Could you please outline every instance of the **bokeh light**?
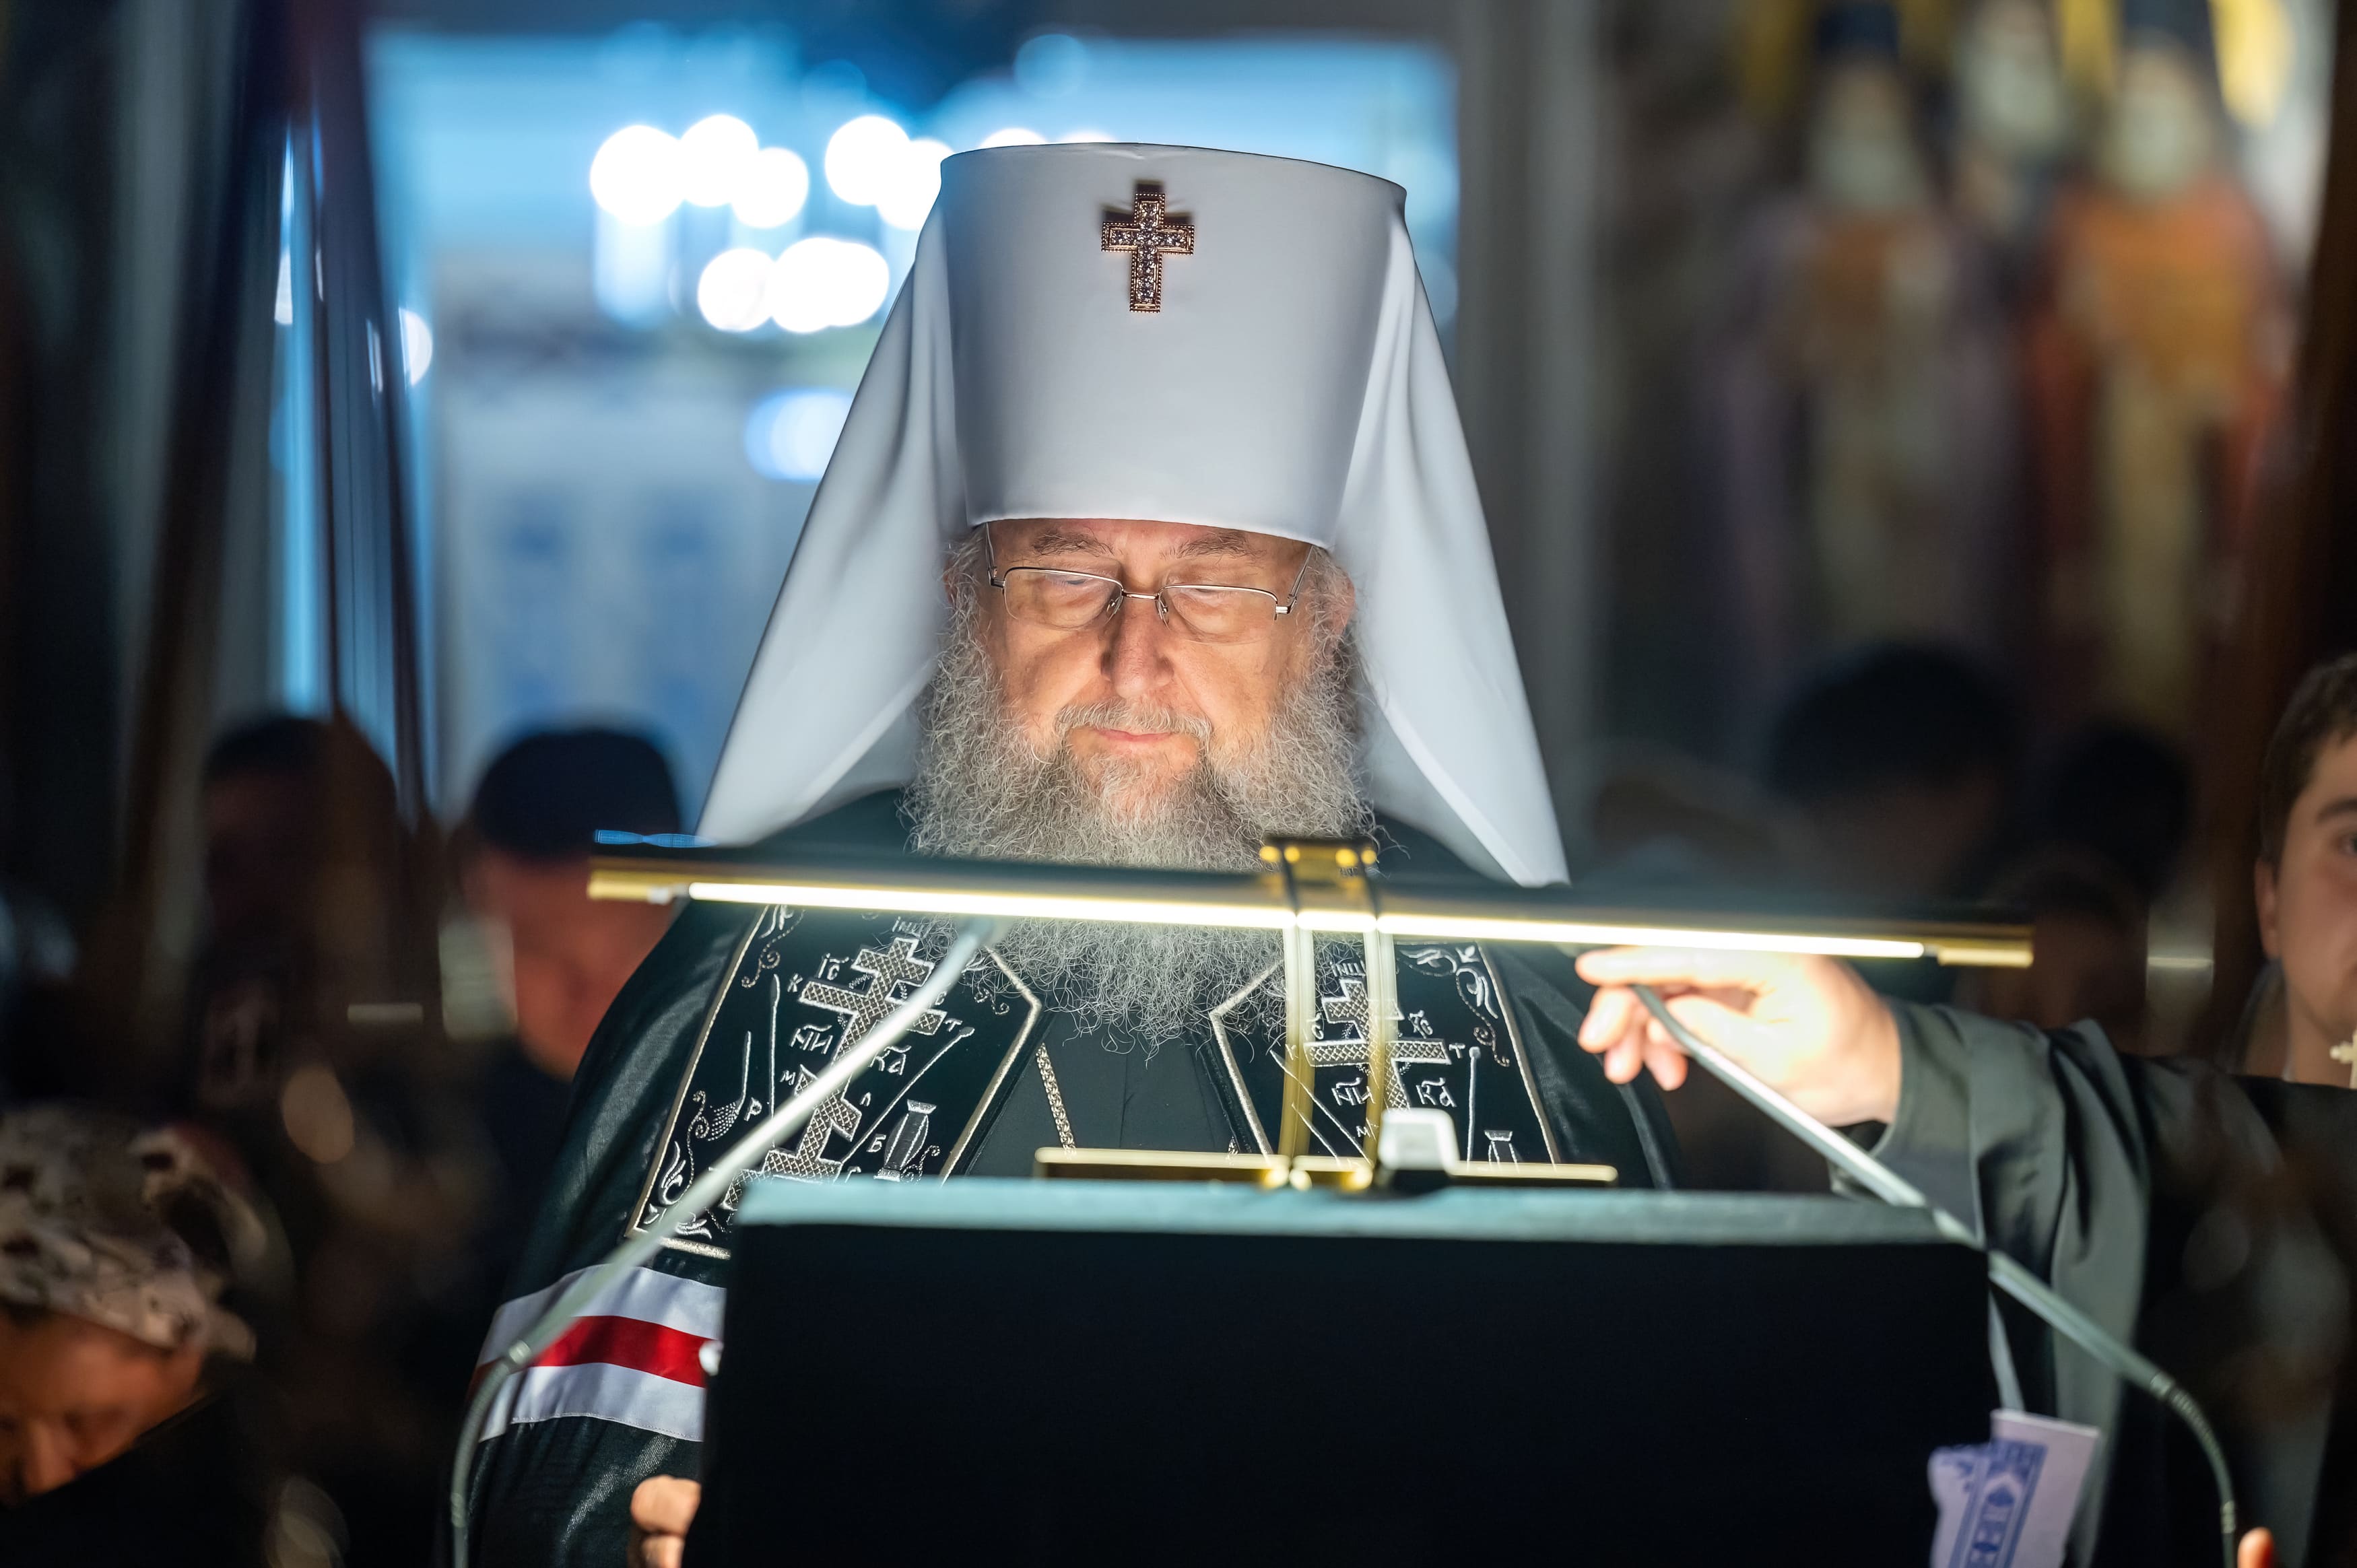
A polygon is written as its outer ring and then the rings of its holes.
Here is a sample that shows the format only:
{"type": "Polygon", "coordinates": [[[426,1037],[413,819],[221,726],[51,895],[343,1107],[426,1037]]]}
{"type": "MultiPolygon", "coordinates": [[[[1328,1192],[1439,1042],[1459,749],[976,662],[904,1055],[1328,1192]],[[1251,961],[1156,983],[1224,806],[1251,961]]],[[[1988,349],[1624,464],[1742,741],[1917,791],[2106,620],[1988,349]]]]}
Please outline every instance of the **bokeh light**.
{"type": "Polygon", "coordinates": [[[823,476],[853,401],[847,393],[832,388],[798,388],[780,392],[760,401],[748,414],[744,437],[747,457],[756,471],[772,479],[812,483],[823,476]]]}
{"type": "Polygon", "coordinates": [[[754,230],[782,226],[799,214],[806,204],[810,188],[809,169],[803,159],[789,148],[774,147],[761,149],[744,169],[730,201],[737,220],[754,230]]]}
{"type": "Polygon", "coordinates": [[[1094,128],[1080,128],[1069,132],[1058,139],[1062,144],[1091,144],[1113,142],[1115,138],[1109,133],[1094,128]]]}
{"type": "Polygon", "coordinates": [[[704,208],[730,204],[748,167],[760,153],[759,140],[748,124],[729,114],[714,114],[697,122],[680,137],[678,145],[682,171],[681,192],[685,201],[704,208]]]}
{"type": "Polygon", "coordinates": [[[315,1063],[297,1068],[288,1075],[280,1093],[280,1110],[289,1140],[302,1154],[320,1165],[334,1165],[351,1154],[356,1140],[356,1121],[350,1101],[332,1069],[315,1063]]]}
{"type": "Polygon", "coordinates": [[[1032,38],[1018,49],[1013,62],[1013,75],[1017,87],[1031,97],[1050,99],[1070,96],[1082,85],[1088,71],[1089,61],[1087,46],[1072,36],[1050,32],[1032,38]]]}
{"type": "Polygon", "coordinates": [[[1046,139],[1041,134],[1030,128],[1019,126],[1008,126],[991,132],[981,140],[979,146],[985,147],[1044,145],[1046,139]]]}
{"type": "Polygon", "coordinates": [[[748,246],[723,251],[707,263],[699,277],[696,291],[696,306],[707,324],[725,331],[742,332],[757,328],[769,318],[769,293],[774,262],[767,252],[748,246]]]}
{"type": "Polygon", "coordinates": [[[397,310],[404,370],[408,384],[415,387],[430,369],[434,351],[434,339],[429,325],[418,312],[404,306],[397,310]]]}
{"type": "Polygon", "coordinates": [[[900,125],[882,115],[866,114],[845,123],[830,137],[824,156],[824,171],[829,185],[840,199],[854,205],[874,206],[889,191],[899,177],[909,140],[900,125]]]}
{"type": "Polygon", "coordinates": [[[876,203],[883,221],[900,230],[920,229],[939,192],[941,182],[940,165],[952,150],[939,140],[926,138],[910,141],[902,151],[891,179],[876,203]]]}
{"type": "Polygon", "coordinates": [[[683,198],[683,160],[679,140],[650,125],[634,124],[615,132],[600,147],[590,167],[590,189],[598,205],[621,223],[641,227],[662,222],[676,209],[683,198]]]}
{"type": "Polygon", "coordinates": [[[770,272],[768,301],[770,317],[788,331],[807,334],[829,328],[857,325],[870,318],[883,305],[891,286],[889,267],[882,254],[868,245],[829,237],[812,237],[788,247],[770,272]]]}

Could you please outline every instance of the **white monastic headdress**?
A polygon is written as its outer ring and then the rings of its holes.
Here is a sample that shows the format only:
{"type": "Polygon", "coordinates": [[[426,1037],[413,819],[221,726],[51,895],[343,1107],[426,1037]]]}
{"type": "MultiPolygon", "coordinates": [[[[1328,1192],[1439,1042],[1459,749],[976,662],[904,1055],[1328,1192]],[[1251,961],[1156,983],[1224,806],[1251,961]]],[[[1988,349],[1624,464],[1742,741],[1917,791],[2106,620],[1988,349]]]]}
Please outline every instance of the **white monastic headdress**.
{"type": "Polygon", "coordinates": [[[1242,528],[1326,546],[1356,586],[1357,634],[1370,694],[1367,770],[1375,806],[1432,833],[1476,866],[1531,886],[1564,878],[1565,862],[1450,386],[1394,184],[1322,165],[1227,152],[1146,145],[1067,145],[976,150],[945,161],[941,190],[812,508],[725,746],[699,831],[721,842],[748,841],[909,777],[917,738],[910,708],[928,679],[947,614],[941,577],[945,551],[972,525],[1017,517],[1135,518],[1242,528]]]}

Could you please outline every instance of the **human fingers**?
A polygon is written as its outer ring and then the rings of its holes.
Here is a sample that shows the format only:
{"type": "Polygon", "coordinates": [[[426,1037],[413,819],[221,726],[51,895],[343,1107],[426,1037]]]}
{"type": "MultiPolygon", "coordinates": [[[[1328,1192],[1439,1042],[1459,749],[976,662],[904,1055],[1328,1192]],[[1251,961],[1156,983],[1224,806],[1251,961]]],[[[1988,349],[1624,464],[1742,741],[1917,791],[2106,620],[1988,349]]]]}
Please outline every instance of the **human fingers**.
{"type": "Polygon", "coordinates": [[[1683,1050],[1665,1041],[1655,1043],[1649,1040],[1644,1055],[1645,1064],[1661,1088],[1666,1090],[1680,1088],[1689,1073],[1688,1058],[1683,1050]]]}
{"type": "Polygon", "coordinates": [[[1664,1030],[1647,1015],[1630,1020],[1627,1028],[1609,1041],[1587,1047],[1602,1054],[1602,1064],[1608,1080],[1617,1084],[1631,1082],[1641,1071],[1651,1070],[1661,1088],[1674,1089],[1682,1084],[1686,1074],[1686,1057],[1664,1030]]]}
{"type": "Polygon", "coordinates": [[[691,1525],[700,1501],[701,1484],[685,1478],[656,1476],[642,1482],[632,1492],[630,1511],[633,1526],[654,1534],[683,1535],[691,1525]]]}
{"type": "Polygon", "coordinates": [[[1623,987],[1607,987],[1595,993],[1578,1033],[1578,1043],[1590,1052],[1600,1052],[1610,1047],[1642,1021],[1644,1015],[1633,993],[1623,987]]]}
{"type": "Polygon", "coordinates": [[[634,1530],[629,1556],[630,1568],[683,1568],[683,1536],[674,1534],[653,1536],[634,1530]]]}
{"type": "Polygon", "coordinates": [[[1664,999],[1663,1007],[1679,1026],[1706,1043],[1734,1054],[1742,1054],[1760,1030],[1749,1015],[1729,1006],[1714,997],[1690,993],[1664,999]]]}
{"type": "Polygon", "coordinates": [[[2243,1536],[2238,1545],[2235,1568],[2276,1568],[2277,1559],[2271,1532],[2264,1528],[2252,1530],[2243,1536]]]}
{"type": "Polygon", "coordinates": [[[1616,1084],[1628,1082],[1633,1079],[1641,1065],[1641,1039],[1625,1036],[1614,1040],[1609,1047],[1603,1053],[1602,1067],[1608,1080],[1616,1084]]]}
{"type": "Polygon", "coordinates": [[[1900,1085],[1900,1047],[1889,1010],[1860,987],[1865,1005],[1855,1018],[1805,1011],[1792,1016],[1731,1009],[1712,996],[1691,993],[1670,998],[1664,1005],[1680,1026],[1753,1074],[1810,1114],[1836,1127],[1890,1121],[1896,1112],[1900,1085]]]}

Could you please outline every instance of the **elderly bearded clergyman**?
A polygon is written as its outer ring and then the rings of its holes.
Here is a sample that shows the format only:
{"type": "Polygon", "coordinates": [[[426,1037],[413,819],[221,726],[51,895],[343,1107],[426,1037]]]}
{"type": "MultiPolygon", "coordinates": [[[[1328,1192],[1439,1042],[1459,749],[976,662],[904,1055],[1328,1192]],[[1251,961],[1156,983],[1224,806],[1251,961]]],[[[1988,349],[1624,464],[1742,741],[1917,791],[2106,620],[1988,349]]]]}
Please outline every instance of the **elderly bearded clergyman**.
{"type": "MultiPolygon", "coordinates": [[[[1558,841],[1450,391],[1393,185],[1292,160],[1186,149],[1094,145],[986,150],[954,157],[795,553],[711,790],[705,836],[929,854],[1253,870],[1265,834],[1374,834],[1388,871],[1481,873],[1534,886],[1563,875],[1558,841]]],[[[1268,1150],[1282,1095],[1283,1012],[1274,934],[1044,924],[1011,930],[909,1036],[767,1162],[769,1175],[821,1180],[1028,1175],[1041,1146],[1268,1150]]],[[[565,1154],[490,1344],[502,1346],[560,1284],[655,1216],[716,1157],[927,977],[950,931],[920,919],[719,905],[691,908],[618,1000],[582,1065],[565,1154]]],[[[1467,943],[1398,949],[1398,1048],[1388,1084],[1368,1083],[1366,985],[1355,944],[1320,949],[1316,1136],[1333,1152],[1355,1151],[1368,1096],[1448,1111],[1470,1160],[1605,1162],[1631,1185],[1663,1184],[1668,1136],[1650,1085],[1614,1086],[1578,1047],[1569,965],[1467,943]]],[[[483,1562],[616,1565],[623,1561],[631,1491],[649,1477],[695,1475],[704,1344],[717,1334],[732,1215],[724,1204],[574,1327],[499,1412],[474,1486],[483,1562]]]]}

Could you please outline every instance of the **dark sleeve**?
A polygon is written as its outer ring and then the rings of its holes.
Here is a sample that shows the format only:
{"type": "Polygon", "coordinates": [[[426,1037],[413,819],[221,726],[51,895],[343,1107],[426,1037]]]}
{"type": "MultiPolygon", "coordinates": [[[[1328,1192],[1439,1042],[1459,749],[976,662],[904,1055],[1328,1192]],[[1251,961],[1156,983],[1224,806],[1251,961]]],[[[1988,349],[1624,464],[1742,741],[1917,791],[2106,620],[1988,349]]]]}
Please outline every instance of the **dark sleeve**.
{"type": "MultiPolygon", "coordinates": [[[[2315,1493],[2317,1445],[2262,1409],[2245,1410],[2250,1352],[2290,1326],[2345,1315],[2345,1285],[2309,1217],[2295,1204],[2248,1205],[2252,1186],[2283,1163],[2271,1130],[2233,1079],[2195,1061],[2122,1057],[2093,1024],[2049,1033],[1945,1008],[1893,1004],[1903,1056],[1900,1105],[1874,1152],[1996,1247],[2032,1268],[2067,1299],[2162,1363],[2194,1392],[2226,1442],[2248,1522],[2268,1523],[2287,1541],[2304,1541],[2315,1493]],[[2230,1211],[2249,1227],[2238,1262],[2221,1275],[2196,1255],[2194,1229],[2212,1214],[2230,1211]],[[2265,1305],[2255,1322],[2231,1306],[2235,1299],[2265,1305]]],[[[2198,1451],[2159,1408],[2008,1303],[2005,1322],[2027,1402],[2037,1411],[2102,1428],[2107,1438],[2088,1491],[2104,1504],[2082,1508],[2076,1560],[2112,1564],[2216,1561],[2212,1487],[2198,1451]]]]}
{"type": "MultiPolygon", "coordinates": [[[[739,907],[690,904],[622,991],[596,1033],[576,1079],[562,1148],[504,1295],[511,1302],[546,1291],[571,1273],[597,1263],[625,1238],[705,1015],[758,912],[739,907]]],[[[628,1544],[628,1500],[638,1483],[652,1475],[698,1475],[700,1443],[625,1420],[567,1412],[585,1404],[627,1414],[629,1405],[569,1389],[534,1419],[518,1419],[479,1449],[472,1486],[473,1563],[511,1568],[620,1568],[628,1544]]],[[[725,1261],[666,1250],[646,1272],[716,1286],[725,1283],[725,1261]]]]}
{"type": "Polygon", "coordinates": [[[481,1451],[469,1568],[623,1568],[628,1555],[630,1499],[638,1484],[654,1476],[699,1477],[701,1445],[596,1418],[568,1416],[512,1428],[481,1451]]]}
{"type": "Polygon", "coordinates": [[[1576,1040],[1591,989],[1579,980],[1569,958],[1555,950],[1521,944],[1486,949],[1498,970],[1543,1103],[1566,1161],[1611,1164],[1619,1170],[1623,1187],[1667,1189],[1679,1186],[1676,1143],[1657,1088],[1648,1073],[1627,1085],[1615,1085],[1604,1075],[1600,1059],[1579,1047],[1576,1040]]]}

